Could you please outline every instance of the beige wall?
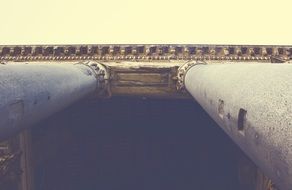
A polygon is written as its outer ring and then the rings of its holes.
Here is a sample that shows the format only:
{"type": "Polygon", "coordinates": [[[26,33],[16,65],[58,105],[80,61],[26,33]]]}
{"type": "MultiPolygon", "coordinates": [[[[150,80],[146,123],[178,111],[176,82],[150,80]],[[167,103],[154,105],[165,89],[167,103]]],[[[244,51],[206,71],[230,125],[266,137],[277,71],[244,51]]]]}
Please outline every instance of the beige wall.
{"type": "Polygon", "coordinates": [[[65,0],[0,0],[0,44],[19,44],[90,43],[196,43],[229,44],[292,44],[292,36],[291,14],[292,0],[286,0],[176,0],[65,0]]]}

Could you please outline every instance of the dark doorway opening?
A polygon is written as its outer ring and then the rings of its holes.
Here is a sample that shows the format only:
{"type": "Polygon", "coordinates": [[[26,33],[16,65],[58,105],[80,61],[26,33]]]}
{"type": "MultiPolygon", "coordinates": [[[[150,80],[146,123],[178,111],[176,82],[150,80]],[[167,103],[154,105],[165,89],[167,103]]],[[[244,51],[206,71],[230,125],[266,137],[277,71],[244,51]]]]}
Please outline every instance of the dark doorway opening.
{"type": "Polygon", "coordinates": [[[57,114],[32,129],[35,190],[162,190],[235,190],[239,189],[237,155],[239,150],[227,136],[209,117],[197,103],[191,100],[161,100],[126,98],[114,98],[101,100],[81,102],[57,114]]]}

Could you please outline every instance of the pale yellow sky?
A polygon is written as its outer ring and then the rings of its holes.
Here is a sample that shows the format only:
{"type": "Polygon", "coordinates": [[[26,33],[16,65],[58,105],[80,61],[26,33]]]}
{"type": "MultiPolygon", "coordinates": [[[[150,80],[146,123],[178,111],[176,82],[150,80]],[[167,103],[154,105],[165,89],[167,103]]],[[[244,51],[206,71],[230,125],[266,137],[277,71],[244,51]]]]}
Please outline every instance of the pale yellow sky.
{"type": "Polygon", "coordinates": [[[243,44],[273,44],[292,45],[291,6],[292,0],[245,0],[241,1],[235,0],[160,0],[48,0],[0,0],[0,4],[1,8],[0,13],[1,20],[0,35],[0,44],[39,44],[112,43],[180,43],[243,44]]]}

